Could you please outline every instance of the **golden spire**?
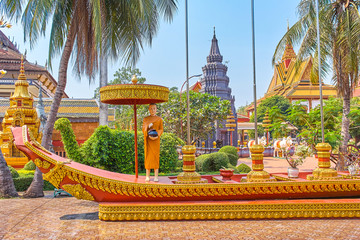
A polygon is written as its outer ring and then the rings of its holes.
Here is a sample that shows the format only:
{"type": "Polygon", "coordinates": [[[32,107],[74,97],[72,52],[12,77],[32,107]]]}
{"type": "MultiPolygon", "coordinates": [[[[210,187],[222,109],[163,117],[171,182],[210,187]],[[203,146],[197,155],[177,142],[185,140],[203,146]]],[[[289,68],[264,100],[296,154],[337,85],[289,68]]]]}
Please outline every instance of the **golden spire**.
{"type": "MultiPolygon", "coordinates": [[[[296,57],[296,53],[294,52],[290,37],[287,37],[285,50],[283,55],[282,57],[282,61],[284,61],[290,59],[295,59],[296,57]]],[[[287,33],[289,30],[289,22],[288,20],[287,27],[287,33]]],[[[286,67],[288,67],[289,62],[288,62],[286,67]]]]}
{"type": "Polygon", "coordinates": [[[10,97],[13,98],[31,98],[29,94],[28,89],[29,83],[28,83],[25,75],[24,64],[24,58],[22,54],[21,58],[20,75],[19,73],[18,79],[15,83],[15,89],[14,94],[10,97]]]}

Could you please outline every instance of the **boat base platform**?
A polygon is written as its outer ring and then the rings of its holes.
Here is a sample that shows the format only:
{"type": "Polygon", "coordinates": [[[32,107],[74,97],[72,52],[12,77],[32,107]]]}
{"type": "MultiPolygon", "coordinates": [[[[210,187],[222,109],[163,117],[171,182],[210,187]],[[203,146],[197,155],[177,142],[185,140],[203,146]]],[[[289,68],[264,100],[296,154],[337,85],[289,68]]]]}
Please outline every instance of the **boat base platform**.
{"type": "Polygon", "coordinates": [[[344,199],[322,199],[268,200],[236,201],[209,201],[189,202],[185,201],[171,202],[109,202],[99,203],[99,219],[106,221],[133,221],[156,220],[191,220],[246,219],[290,219],[313,218],[360,218],[360,199],[352,198],[344,199]]]}

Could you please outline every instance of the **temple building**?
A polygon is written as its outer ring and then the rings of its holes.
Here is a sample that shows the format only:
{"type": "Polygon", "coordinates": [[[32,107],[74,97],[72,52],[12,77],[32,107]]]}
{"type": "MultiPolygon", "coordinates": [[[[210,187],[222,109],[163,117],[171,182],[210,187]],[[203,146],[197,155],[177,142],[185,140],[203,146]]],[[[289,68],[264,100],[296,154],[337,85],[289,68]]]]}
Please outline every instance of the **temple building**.
{"type": "MultiPolygon", "coordinates": [[[[281,61],[275,64],[274,73],[266,93],[261,99],[257,100],[258,105],[261,101],[275,95],[280,95],[286,97],[291,102],[295,102],[299,100],[306,100],[301,103],[307,107],[308,111],[320,104],[320,98],[319,81],[311,82],[310,78],[310,74],[313,62],[313,60],[311,56],[299,64],[298,68],[295,67],[296,58],[296,54],[290,41],[288,39],[281,61]]],[[[334,86],[326,84],[322,84],[323,99],[327,99],[331,96],[338,96],[334,86]]],[[[249,117],[254,110],[254,105],[250,105],[246,110],[249,117]]]]}
{"type": "MultiPolygon", "coordinates": [[[[226,74],[228,69],[227,66],[222,63],[223,57],[220,53],[219,47],[214,28],[214,33],[210,50],[210,53],[207,57],[207,64],[202,68],[203,76],[200,80],[200,86],[196,83],[192,88],[196,90],[199,89],[199,93],[208,93],[212,95],[220,97],[223,100],[229,100],[231,104],[231,109],[232,114],[235,124],[237,124],[237,118],[236,111],[234,103],[235,101],[235,97],[231,95],[231,89],[229,86],[229,78],[226,74]]],[[[222,121],[221,128],[219,123],[216,123],[217,127],[215,132],[206,142],[206,147],[212,147],[212,142],[218,140],[222,141],[222,145],[230,145],[237,146],[237,134],[227,130],[226,125],[226,121],[222,121]],[[230,139],[232,139],[232,143],[230,143],[230,139]]]]}
{"type": "MultiPolygon", "coordinates": [[[[8,164],[18,168],[23,167],[25,163],[29,160],[12,145],[10,127],[17,126],[28,125],[30,130],[39,142],[41,142],[41,124],[49,113],[57,85],[56,81],[46,69],[47,68],[29,62],[25,59],[21,60],[21,53],[11,41],[0,31],[0,70],[3,69],[7,72],[0,76],[0,120],[2,123],[0,127],[0,142],[1,149],[8,164]]],[[[57,116],[58,119],[64,117],[69,119],[79,144],[85,142],[93,133],[99,124],[99,106],[96,99],[86,99],[68,98],[68,94],[64,93],[57,116]]],[[[52,139],[52,143],[54,152],[59,155],[64,157],[66,156],[60,133],[54,129],[52,139]]],[[[109,109],[108,121],[114,121],[114,109],[109,109]]]]}

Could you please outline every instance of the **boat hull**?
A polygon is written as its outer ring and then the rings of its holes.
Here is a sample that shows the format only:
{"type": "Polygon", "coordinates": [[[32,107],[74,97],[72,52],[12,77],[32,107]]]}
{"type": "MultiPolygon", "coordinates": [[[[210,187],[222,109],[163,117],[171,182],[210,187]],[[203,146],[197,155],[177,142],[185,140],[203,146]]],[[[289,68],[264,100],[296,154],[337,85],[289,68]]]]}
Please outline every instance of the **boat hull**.
{"type": "Polygon", "coordinates": [[[244,182],[246,175],[234,175],[231,181],[222,182],[218,176],[201,176],[207,179],[209,183],[205,184],[176,184],[175,177],[161,177],[158,183],[146,183],[143,176],[136,178],[132,175],[115,173],[91,167],[60,157],[44,149],[30,136],[26,126],[20,128],[13,128],[14,141],[18,149],[23,152],[32,160],[43,173],[44,179],[53,184],[56,188],[60,188],[68,192],[76,198],[100,202],[167,202],[190,201],[209,201],[269,199],[289,199],[343,197],[360,196],[360,179],[353,179],[346,175],[340,176],[338,180],[324,180],[314,181],[306,180],[306,175],[311,173],[301,173],[300,178],[295,180],[289,179],[284,174],[273,174],[272,177],[278,181],[266,182],[258,182],[254,183],[244,182]]]}

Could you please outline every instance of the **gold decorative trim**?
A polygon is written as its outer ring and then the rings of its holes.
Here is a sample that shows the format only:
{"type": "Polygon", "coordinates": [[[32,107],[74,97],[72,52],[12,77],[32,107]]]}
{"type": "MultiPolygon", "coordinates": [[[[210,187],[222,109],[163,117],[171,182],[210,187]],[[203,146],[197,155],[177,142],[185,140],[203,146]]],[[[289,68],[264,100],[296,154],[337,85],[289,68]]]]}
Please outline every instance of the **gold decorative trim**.
{"type": "Polygon", "coordinates": [[[148,101],[148,99],[154,100],[154,102],[163,102],[168,101],[169,93],[169,89],[166,87],[156,85],[142,84],[120,84],[116,85],[111,85],[100,88],[100,98],[101,102],[106,103],[111,103],[113,104],[120,100],[132,99],[137,100],[140,104],[142,100],[143,101],[148,101]]]}
{"type": "Polygon", "coordinates": [[[76,185],[70,184],[66,184],[61,186],[66,192],[70,193],[70,194],[78,199],[88,200],[93,201],[95,200],[93,196],[84,188],[79,184],[74,184],[76,185]]]}
{"type": "Polygon", "coordinates": [[[38,158],[37,157],[34,161],[35,165],[40,168],[49,169],[49,168],[51,165],[50,163],[46,161],[42,161],[38,158]]]}
{"type": "Polygon", "coordinates": [[[117,205],[99,204],[99,219],[106,221],[156,220],[195,220],[199,219],[203,220],[218,219],[273,219],[306,218],[360,218],[360,203],[325,203],[321,202],[301,203],[296,202],[292,203],[257,203],[246,204],[242,203],[238,204],[237,203],[229,204],[224,203],[196,204],[181,204],[183,203],[160,205],[150,204],[117,205]]]}

